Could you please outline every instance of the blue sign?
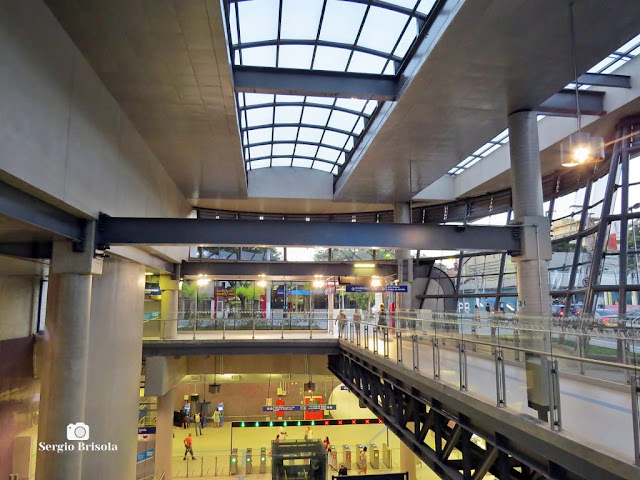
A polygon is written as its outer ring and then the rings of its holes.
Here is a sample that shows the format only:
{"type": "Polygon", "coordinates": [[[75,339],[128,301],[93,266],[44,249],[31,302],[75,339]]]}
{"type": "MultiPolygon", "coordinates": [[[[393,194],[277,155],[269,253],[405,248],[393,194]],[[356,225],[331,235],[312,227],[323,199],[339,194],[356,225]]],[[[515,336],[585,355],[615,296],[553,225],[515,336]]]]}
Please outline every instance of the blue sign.
{"type": "Polygon", "coordinates": [[[149,287],[145,288],[145,294],[150,295],[161,295],[162,293],[161,289],[158,287],[149,287]]]}
{"type": "Polygon", "coordinates": [[[340,388],[340,390],[349,391],[349,388],[347,386],[343,385],[341,385],[340,388]]]}
{"type": "Polygon", "coordinates": [[[151,449],[141,452],[140,451],[137,455],[137,463],[140,463],[150,459],[154,457],[154,450],[152,447],[151,449]]]}
{"type": "Polygon", "coordinates": [[[322,404],[316,405],[312,404],[310,405],[286,405],[264,406],[262,408],[263,412],[267,412],[282,411],[286,412],[305,411],[315,411],[334,410],[338,409],[336,404],[322,404]]]}
{"type": "Polygon", "coordinates": [[[408,292],[408,285],[389,285],[382,287],[373,287],[362,285],[346,285],[346,292],[356,293],[377,292],[398,292],[396,293],[404,292],[404,293],[408,292]]]}
{"type": "Polygon", "coordinates": [[[152,434],[156,434],[156,427],[138,427],[138,434],[148,434],[146,435],[152,434]]]}

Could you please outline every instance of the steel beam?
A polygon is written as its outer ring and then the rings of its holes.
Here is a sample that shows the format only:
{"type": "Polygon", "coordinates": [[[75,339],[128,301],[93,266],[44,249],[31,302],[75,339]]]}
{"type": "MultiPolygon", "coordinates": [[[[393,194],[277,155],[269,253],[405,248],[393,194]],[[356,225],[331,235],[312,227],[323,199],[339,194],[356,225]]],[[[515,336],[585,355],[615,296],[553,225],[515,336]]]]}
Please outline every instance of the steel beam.
{"type": "MultiPolygon", "coordinates": [[[[540,114],[562,116],[573,116],[577,115],[575,90],[566,89],[554,95],[544,102],[535,110],[540,114]]],[[[605,93],[596,91],[587,90],[579,91],[580,110],[582,115],[595,115],[600,116],[605,114],[603,102],[605,93]]]]}
{"type": "Polygon", "coordinates": [[[84,239],[86,221],[77,217],[15,187],[0,181],[0,214],[38,228],[55,235],[77,241],[84,239]]]}
{"type": "MultiPolygon", "coordinates": [[[[257,276],[263,274],[269,276],[310,276],[315,275],[328,276],[347,276],[362,275],[363,269],[355,268],[353,263],[335,262],[275,262],[235,261],[231,262],[225,261],[192,261],[183,263],[182,275],[197,275],[201,274],[215,276],[227,275],[244,276],[257,276]]],[[[382,264],[374,261],[376,267],[365,270],[367,275],[390,276],[398,272],[395,264],[382,264]]]]}
{"type": "Polygon", "coordinates": [[[305,71],[294,69],[259,67],[235,66],[233,70],[235,92],[305,95],[328,97],[341,97],[395,101],[398,94],[398,85],[396,80],[390,76],[383,75],[319,71],[305,71]]]}
{"type": "Polygon", "coordinates": [[[418,224],[361,223],[234,220],[111,217],[101,214],[98,227],[97,243],[99,247],[107,245],[141,244],[152,245],[207,245],[230,246],[309,246],[330,247],[412,249],[455,250],[461,249],[520,251],[520,226],[453,226],[418,224]]]}
{"type": "Polygon", "coordinates": [[[625,88],[631,88],[630,76],[625,75],[621,75],[597,73],[586,73],[578,77],[578,83],[582,85],[586,85],[606,87],[625,88]]]}
{"type": "Polygon", "coordinates": [[[52,255],[52,242],[26,242],[24,243],[0,243],[0,254],[10,256],[37,259],[50,259],[52,255]]]}

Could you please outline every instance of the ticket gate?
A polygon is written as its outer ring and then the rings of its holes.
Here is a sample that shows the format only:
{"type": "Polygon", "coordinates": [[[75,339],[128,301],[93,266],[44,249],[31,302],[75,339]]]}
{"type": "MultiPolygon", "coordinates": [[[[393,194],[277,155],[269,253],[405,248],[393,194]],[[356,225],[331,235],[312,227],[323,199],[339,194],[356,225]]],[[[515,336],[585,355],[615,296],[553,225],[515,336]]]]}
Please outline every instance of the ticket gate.
{"type": "Polygon", "coordinates": [[[347,445],[343,445],[343,460],[342,462],[347,469],[348,470],[352,469],[351,451],[349,446],[347,445]]]}
{"type": "Polygon", "coordinates": [[[230,457],[230,464],[229,471],[230,475],[237,475],[238,473],[238,450],[237,448],[233,448],[230,457]]]}
{"type": "Polygon", "coordinates": [[[245,473],[247,474],[251,474],[252,472],[252,450],[251,448],[247,448],[245,454],[245,473]]]}
{"type": "Polygon", "coordinates": [[[380,455],[377,445],[372,443],[369,447],[369,462],[374,469],[379,469],[380,455]]]}
{"type": "Polygon", "coordinates": [[[330,445],[331,450],[328,454],[329,456],[328,460],[330,468],[331,468],[336,471],[338,470],[337,451],[335,445],[330,445]]]}
{"type": "Polygon", "coordinates": [[[266,447],[261,447],[260,454],[260,460],[259,473],[264,474],[262,473],[266,473],[266,468],[267,458],[266,447]]]}
{"type": "Polygon", "coordinates": [[[355,451],[357,452],[356,461],[356,465],[358,469],[361,469],[365,467],[364,465],[361,465],[360,458],[361,451],[363,450],[364,446],[365,445],[359,444],[355,446],[357,447],[356,448],[355,451]]]}
{"type": "Polygon", "coordinates": [[[392,468],[392,459],[391,450],[388,446],[387,444],[383,443],[382,446],[382,460],[384,464],[387,468],[392,468]]]}

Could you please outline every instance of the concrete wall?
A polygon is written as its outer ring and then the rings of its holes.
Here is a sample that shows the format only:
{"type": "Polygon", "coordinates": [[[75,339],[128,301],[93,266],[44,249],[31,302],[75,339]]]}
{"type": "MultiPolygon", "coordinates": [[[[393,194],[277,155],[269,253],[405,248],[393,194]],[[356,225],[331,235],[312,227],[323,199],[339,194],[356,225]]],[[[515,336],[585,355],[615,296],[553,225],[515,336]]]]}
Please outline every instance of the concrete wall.
{"type": "Polygon", "coordinates": [[[248,171],[248,197],[322,199],[333,199],[333,174],[312,169],[295,167],[291,168],[283,167],[281,168],[266,168],[248,171]]]}
{"type": "Polygon", "coordinates": [[[32,321],[34,313],[34,301],[37,309],[37,297],[39,290],[38,278],[29,276],[11,276],[0,276],[0,340],[25,337],[31,335],[32,331],[32,321]]]}
{"type": "Polygon", "coordinates": [[[308,355],[306,367],[303,355],[238,355],[216,356],[188,356],[187,361],[187,374],[215,373],[220,374],[271,374],[275,373],[325,375],[330,375],[327,365],[328,361],[326,355],[308,355]]]}
{"type": "MultiPolygon", "coordinates": [[[[29,191],[45,199],[94,217],[101,211],[116,216],[187,216],[191,210],[184,197],[119,106],[49,10],[41,0],[0,0],[0,74],[0,179],[29,191]]],[[[163,250],[176,259],[176,249],[163,250]]]]}

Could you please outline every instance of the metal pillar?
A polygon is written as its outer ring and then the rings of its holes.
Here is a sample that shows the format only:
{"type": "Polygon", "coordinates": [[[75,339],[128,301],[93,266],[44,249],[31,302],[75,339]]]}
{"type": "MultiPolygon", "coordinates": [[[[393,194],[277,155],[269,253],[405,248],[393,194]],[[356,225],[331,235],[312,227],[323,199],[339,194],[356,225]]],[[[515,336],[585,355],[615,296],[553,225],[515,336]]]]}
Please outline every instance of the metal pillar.
{"type": "MultiPolygon", "coordinates": [[[[550,300],[548,280],[548,262],[551,258],[550,225],[549,219],[544,216],[537,120],[537,113],[529,111],[518,111],[508,116],[510,140],[512,199],[514,218],[513,223],[523,225],[523,234],[520,254],[512,259],[516,263],[519,313],[523,316],[522,323],[530,323],[535,329],[540,330],[546,327],[542,320],[534,320],[526,317],[550,317],[550,300]]],[[[528,405],[538,411],[539,418],[546,420],[550,408],[548,368],[545,357],[526,354],[528,405]]],[[[524,331],[521,339],[524,347],[542,351],[548,351],[548,337],[539,332],[530,332],[524,331]]]]}

